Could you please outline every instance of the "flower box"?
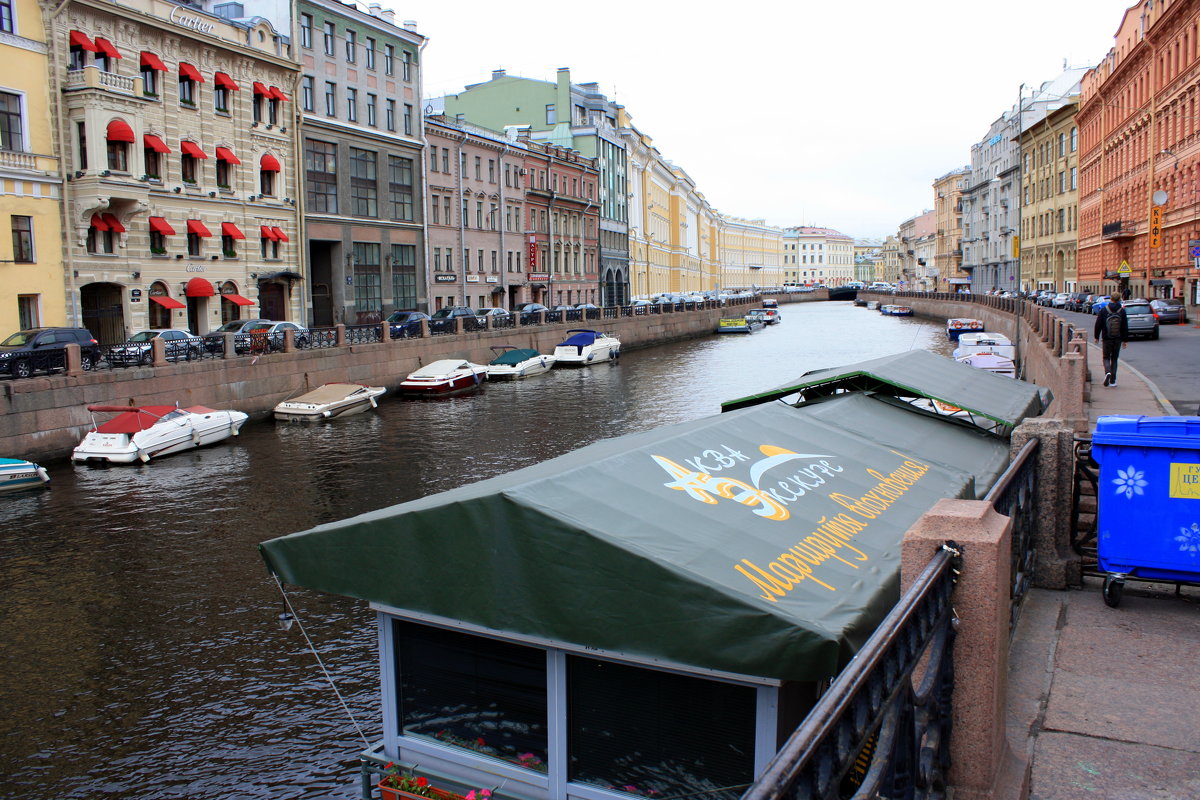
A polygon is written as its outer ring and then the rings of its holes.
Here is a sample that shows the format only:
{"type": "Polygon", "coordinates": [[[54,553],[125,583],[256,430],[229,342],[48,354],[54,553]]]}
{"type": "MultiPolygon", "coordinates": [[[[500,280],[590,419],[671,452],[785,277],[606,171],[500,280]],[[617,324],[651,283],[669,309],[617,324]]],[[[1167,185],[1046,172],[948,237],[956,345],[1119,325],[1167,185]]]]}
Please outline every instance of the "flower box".
{"type": "Polygon", "coordinates": [[[376,786],[380,790],[383,800],[427,800],[431,797],[437,800],[463,800],[463,796],[449,791],[436,788],[431,786],[426,788],[430,795],[421,795],[411,792],[386,786],[382,782],[376,786]]]}

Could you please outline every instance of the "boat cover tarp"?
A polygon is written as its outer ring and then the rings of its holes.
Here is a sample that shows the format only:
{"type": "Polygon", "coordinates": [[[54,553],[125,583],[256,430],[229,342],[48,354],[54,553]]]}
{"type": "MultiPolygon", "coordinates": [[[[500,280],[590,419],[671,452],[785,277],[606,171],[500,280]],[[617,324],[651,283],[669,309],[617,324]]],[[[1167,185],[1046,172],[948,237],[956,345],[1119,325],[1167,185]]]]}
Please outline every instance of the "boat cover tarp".
{"type": "Polygon", "coordinates": [[[177,406],[143,406],[120,414],[112,419],[98,425],[95,429],[98,433],[121,434],[131,434],[148,429],[160,421],[162,417],[177,410],[177,406]]]}
{"type": "Polygon", "coordinates": [[[292,398],[289,402],[318,404],[333,403],[347,398],[353,395],[367,390],[366,386],[359,384],[337,383],[328,383],[298,397],[292,398]]]}
{"type": "Polygon", "coordinates": [[[900,396],[923,397],[949,404],[1002,425],[1014,427],[1028,417],[1040,415],[1049,402],[1049,392],[1035,385],[988,373],[923,350],[912,350],[839,368],[812,371],[775,389],[722,403],[722,411],[729,411],[778,399],[798,393],[809,399],[845,389],[868,390],[900,396]]]}
{"type": "Polygon", "coordinates": [[[847,396],[799,408],[774,403],[604,441],[531,467],[438,494],[265,542],[259,547],[270,570],[286,583],[370,601],[385,608],[465,622],[484,629],[692,667],[787,680],[828,679],[847,663],[898,599],[900,543],[904,532],[940,498],[976,497],[976,475],[990,482],[1006,456],[1005,443],[974,428],[876,398],[847,396]]]}
{"type": "Polygon", "coordinates": [[[592,345],[600,334],[598,332],[590,330],[576,330],[568,332],[573,334],[564,340],[559,346],[575,346],[580,348],[592,345]]]}
{"type": "Polygon", "coordinates": [[[526,360],[537,357],[541,354],[537,350],[525,348],[527,349],[516,349],[508,350],[489,362],[490,365],[505,366],[515,366],[526,360]]]}

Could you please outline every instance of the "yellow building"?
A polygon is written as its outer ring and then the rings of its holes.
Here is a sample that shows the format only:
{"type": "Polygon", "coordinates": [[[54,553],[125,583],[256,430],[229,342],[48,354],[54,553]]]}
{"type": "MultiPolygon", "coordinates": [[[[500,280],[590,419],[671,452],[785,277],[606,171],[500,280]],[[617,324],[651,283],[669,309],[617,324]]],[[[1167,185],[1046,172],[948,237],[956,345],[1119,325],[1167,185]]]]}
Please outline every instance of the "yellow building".
{"type": "Polygon", "coordinates": [[[0,4],[0,34],[0,134],[0,224],[9,230],[0,234],[0,339],[21,328],[66,325],[67,318],[62,260],[61,183],[60,168],[54,142],[46,80],[48,65],[48,48],[41,12],[36,0],[14,0],[0,4]]]}
{"type": "Polygon", "coordinates": [[[1077,188],[1078,140],[1076,125],[1078,94],[1073,94],[1059,107],[1024,131],[1021,139],[1022,159],[1021,273],[1020,282],[1022,289],[1072,291],[1076,284],[1076,261],[1078,230],[1078,192],[1077,188]]]}
{"type": "Polygon", "coordinates": [[[962,167],[940,177],[933,182],[935,198],[936,231],[935,250],[933,258],[933,270],[929,272],[931,289],[939,291],[956,291],[958,287],[970,284],[970,278],[962,269],[962,183],[969,177],[970,167],[962,167]]]}
{"type": "Polygon", "coordinates": [[[721,215],[720,220],[720,274],[719,287],[723,289],[745,289],[782,286],[785,280],[784,257],[784,230],[767,225],[764,220],[749,220],[721,215]]]}

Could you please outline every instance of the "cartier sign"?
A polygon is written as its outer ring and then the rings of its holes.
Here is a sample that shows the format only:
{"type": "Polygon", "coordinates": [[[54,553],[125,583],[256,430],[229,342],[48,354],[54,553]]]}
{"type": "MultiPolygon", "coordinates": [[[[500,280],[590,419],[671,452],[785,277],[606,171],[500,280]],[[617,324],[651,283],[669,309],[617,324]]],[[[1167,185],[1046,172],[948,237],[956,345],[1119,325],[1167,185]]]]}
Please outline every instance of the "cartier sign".
{"type": "Polygon", "coordinates": [[[170,20],[180,26],[203,33],[212,33],[215,29],[215,25],[199,17],[186,14],[178,5],[172,9],[170,16],[170,20]]]}

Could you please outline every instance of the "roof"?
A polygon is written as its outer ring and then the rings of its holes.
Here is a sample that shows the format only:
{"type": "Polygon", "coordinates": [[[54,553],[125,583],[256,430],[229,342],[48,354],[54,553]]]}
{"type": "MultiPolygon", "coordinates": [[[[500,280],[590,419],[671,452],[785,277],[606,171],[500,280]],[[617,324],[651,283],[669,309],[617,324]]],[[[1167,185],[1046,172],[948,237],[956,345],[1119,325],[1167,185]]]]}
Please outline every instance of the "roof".
{"type": "Polygon", "coordinates": [[[847,663],[899,598],[900,545],[903,534],[940,498],[976,497],[993,482],[1007,460],[1007,443],[971,427],[880,398],[854,394],[800,407],[768,404],[600,442],[537,465],[442,493],[265,542],[259,548],[270,570],[286,583],[374,602],[379,609],[416,617],[441,619],[513,636],[673,665],[781,680],[815,680],[831,677],[847,663]]]}

